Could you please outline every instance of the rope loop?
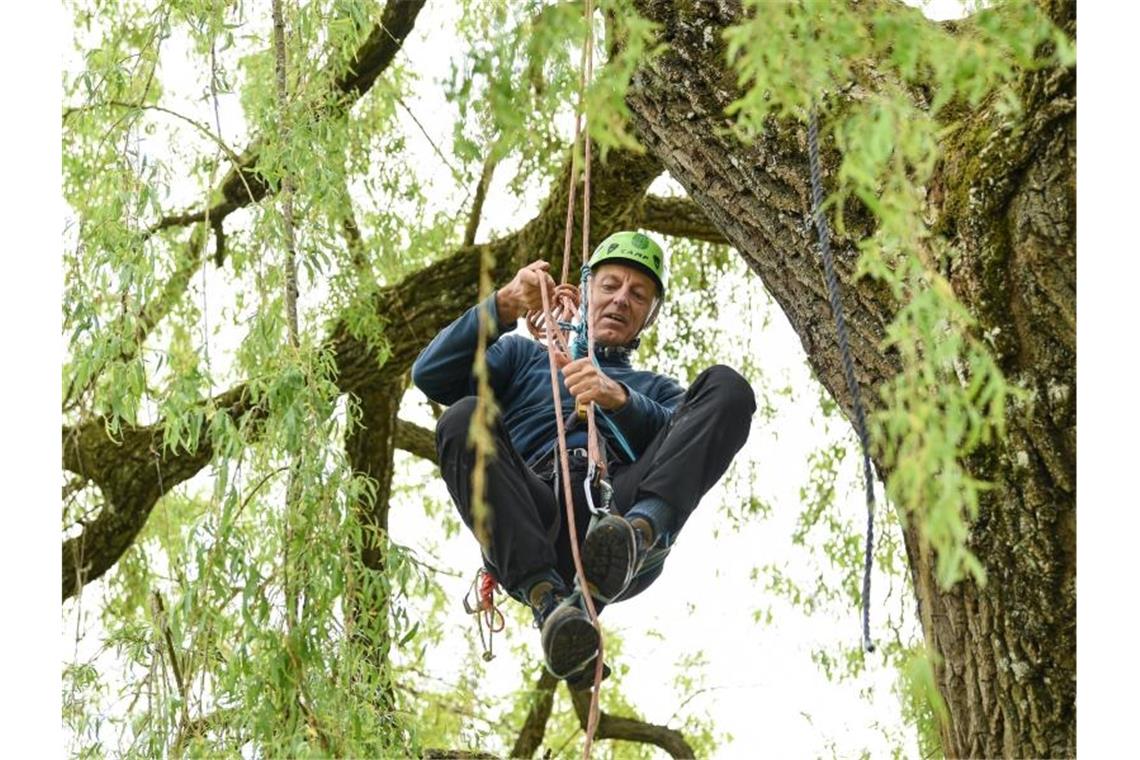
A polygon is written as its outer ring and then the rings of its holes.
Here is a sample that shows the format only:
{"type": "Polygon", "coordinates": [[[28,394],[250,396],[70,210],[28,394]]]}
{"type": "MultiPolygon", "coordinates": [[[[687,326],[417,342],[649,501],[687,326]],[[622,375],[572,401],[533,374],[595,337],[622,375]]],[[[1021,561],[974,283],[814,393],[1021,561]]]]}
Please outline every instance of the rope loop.
{"type": "Polygon", "coordinates": [[[483,650],[482,659],[488,662],[494,658],[493,647],[493,635],[505,629],[505,618],[501,610],[495,602],[494,593],[498,585],[497,579],[483,568],[479,568],[463,601],[464,608],[467,613],[476,617],[480,639],[483,650]]]}
{"type": "MultiPolygon", "coordinates": [[[[569,326],[579,309],[579,289],[571,284],[563,283],[556,286],[552,297],[553,305],[553,314],[557,327],[555,334],[556,348],[567,353],[567,345],[569,326]]],[[[544,322],[545,317],[542,310],[531,310],[525,316],[525,323],[533,338],[541,342],[545,342],[546,336],[544,322]]]]}

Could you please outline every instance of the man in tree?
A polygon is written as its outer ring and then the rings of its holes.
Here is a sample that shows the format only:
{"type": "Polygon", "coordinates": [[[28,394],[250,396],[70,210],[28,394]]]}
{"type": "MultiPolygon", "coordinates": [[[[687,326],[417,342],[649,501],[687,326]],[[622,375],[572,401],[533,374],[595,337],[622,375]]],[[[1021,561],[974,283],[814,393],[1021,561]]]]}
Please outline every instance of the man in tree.
{"type": "MultiPolygon", "coordinates": [[[[592,275],[587,301],[594,328],[596,367],[585,354],[585,339],[581,334],[572,349],[575,359],[558,351],[563,417],[569,419],[567,439],[576,523],[587,584],[598,606],[634,596],[656,580],[672,543],[703,495],[717,482],[746,440],[756,399],[748,383],[735,370],[717,365],[702,372],[686,392],[672,378],[631,367],[640,334],[654,320],[664,296],[664,253],[659,245],[641,233],[617,232],[598,245],[589,262],[592,275]],[[611,513],[591,521],[584,483],[588,477],[587,434],[574,409],[592,401],[596,403],[598,426],[604,438],[613,490],[611,513]]],[[[510,594],[533,609],[548,669],[574,686],[588,686],[599,639],[576,586],[569,531],[562,516],[559,458],[547,351],[541,344],[511,333],[520,317],[542,307],[542,282],[552,295],[555,285],[545,260],[522,267],[510,282],[441,331],[413,364],[413,382],[431,399],[450,406],[437,425],[437,444],[442,475],[467,527],[476,531],[471,484],[475,455],[468,441],[476,401],[473,371],[481,308],[487,312],[491,327],[485,358],[489,382],[502,413],[491,426],[495,452],[486,464],[487,541],[482,548],[486,567],[510,594]]]]}

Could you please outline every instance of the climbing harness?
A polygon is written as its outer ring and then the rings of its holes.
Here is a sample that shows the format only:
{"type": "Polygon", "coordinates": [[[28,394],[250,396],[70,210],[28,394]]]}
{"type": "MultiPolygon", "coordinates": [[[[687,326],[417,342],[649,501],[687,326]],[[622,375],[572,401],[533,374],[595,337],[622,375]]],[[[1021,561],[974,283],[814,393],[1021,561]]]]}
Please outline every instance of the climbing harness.
{"type": "Polygon", "coordinates": [[[463,600],[464,609],[468,614],[476,616],[481,644],[483,649],[482,660],[489,662],[494,658],[493,647],[493,635],[502,631],[506,625],[504,617],[494,600],[494,592],[498,585],[496,578],[484,569],[480,568],[463,600]]]}
{"type": "Polygon", "coordinates": [[[809,114],[808,133],[812,213],[820,243],[820,249],[831,308],[835,321],[846,384],[852,399],[856,430],[862,448],[867,512],[867,522],[862,600],[862,632],[864,649],[869,653],[874,651],[874,645],[870,638],[869,623],[870,591],[872,563],[874,509],[875,505],[873,473],[869,449],[869,440],[859,387],[855,379],[853,362],[850,351],[838,285],[831,253],[828,224],[822,207],[823,201],[818,142],[817,117],[814,105],[809,114]]]}

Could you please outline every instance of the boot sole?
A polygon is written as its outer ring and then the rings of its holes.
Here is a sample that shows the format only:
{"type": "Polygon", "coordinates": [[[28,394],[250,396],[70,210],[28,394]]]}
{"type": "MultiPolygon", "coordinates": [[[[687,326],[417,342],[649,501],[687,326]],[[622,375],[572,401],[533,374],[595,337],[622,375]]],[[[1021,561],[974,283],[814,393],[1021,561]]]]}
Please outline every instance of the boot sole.
{"type": "Polygon", "coordinates": [[[599,601],[608,602],[624,591],[631,580],[633,563],[636,555],[636,535],[633,527],[622,518],[606,517],[589,532],[582,546],[582,557],[583,567],[591,593],[599,601]]]}
{"type": "Polygon", "coordinates": [[[588,619],[575,616],[559,621],[551,621],[557,624],[548,632],[545,644],[547,667],[555,677],[563,678],[581,668],[583,664],[593,659],[598,650],[599,639],[598,632],[588,619]]]}

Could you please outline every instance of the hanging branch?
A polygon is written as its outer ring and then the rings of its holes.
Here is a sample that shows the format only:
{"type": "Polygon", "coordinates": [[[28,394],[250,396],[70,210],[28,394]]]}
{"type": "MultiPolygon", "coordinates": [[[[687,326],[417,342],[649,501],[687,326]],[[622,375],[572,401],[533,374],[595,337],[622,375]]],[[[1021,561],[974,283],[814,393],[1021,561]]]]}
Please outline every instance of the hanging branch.
{"type": "MultiPolygon", "coordinates": [[[[299,346],[297,315],[297,304],[298,290],[295,259],[296,253],[293,200],[294,190],[292,174],[287,166],[282,179],[282,200],[286,246],[286,254],[284,262],[285,276],[285,305],[290,345],[296,350],[299,346]]],[[[272,4],[276,89],[281,130],[281,144],[288,151],[291,135],[291,121],[288,107],[286,73],[286,59],[283,18],[281,8],[281,0],[274,0],[272,4]]]]}
{"type": "MultiPolygon", "coordinates": [[[[290,656],[297,671],[295,676],[300,684],[301,661],[296,652],[295,630],[298,622],[299,588],[297,580],[290,571],[295,527],[294,521],[301,494],[300,471],[303,465],[303,451],[298,451],[294,456],[287,481],[285,512],[285,542],[283,556],[283,582],[286,608],[285,614],[290,656]]],[[[296,249],[293,208],[294,189],[290,159],[285,159],[281,194],[286,248],[284,264],[285,278],[285,306],[289,344],[295,361],[300,361],[297,307],[298,289],[295,259],[296,249]]],[[[291,135],[291,123],[287,93],[285,37],[281,0],[273,0],[272,7],[276,90],[281,133],[280,144],[288,157],[291,135]]],[[[304,715],[305,708],[298,692],[297,703],[304,715]]]]}
{"type": "Polygon", "coordinates": [[[498,153],[496,146],[492,146],[489,150],[483,165],[481,177],[473,200],[469,218],[465,229],[463,245],[470,246],[474,244],[479,225],[481,221],[482,211],[486,197],[498,160],[498,153]]]}
{"type": "MultiPolygon", "coordinates": [[[[199,123],[168,109],[143,104],[115,103],[116,107],[163,112],[188,122],[219,144],[233,164],[221,183],[208,197],[221,196],[221,200],[199,204],[188,210],[165,215],[142,235],[144,242],[161,230],[195,225],[183,249],[177,268],[155,298],[138,309],[132,339],[123,343],[122,361],[129,361],[157,324],[171,311],[203,260],[206,222],[215,233],[215,265],[224,264],[224,222],[230,214],[273,193],[261,172],[265,135],[256,135],[239,154],[220,141],[220,137],[199,123]]],[[[308,109],[315,121],[342,115],[367,93],[394,58],[412,29],[425,0],[389,0],[381,17],[349,64],[329,69],[330,85],[308,109]]],[[[73,378],[64,396],[63,407],[65,411],[72,409],[79,398],[91,388],[109,363],[109,358],[101,358],[89,371],[89,376],[79,383],[73,378]]],[[[120,317],[108,329],[113,333],[125,329],[120,317]]],[[[88,109],[85,105],[65,110],[64,120],[72,113],[88,109]]]]}

